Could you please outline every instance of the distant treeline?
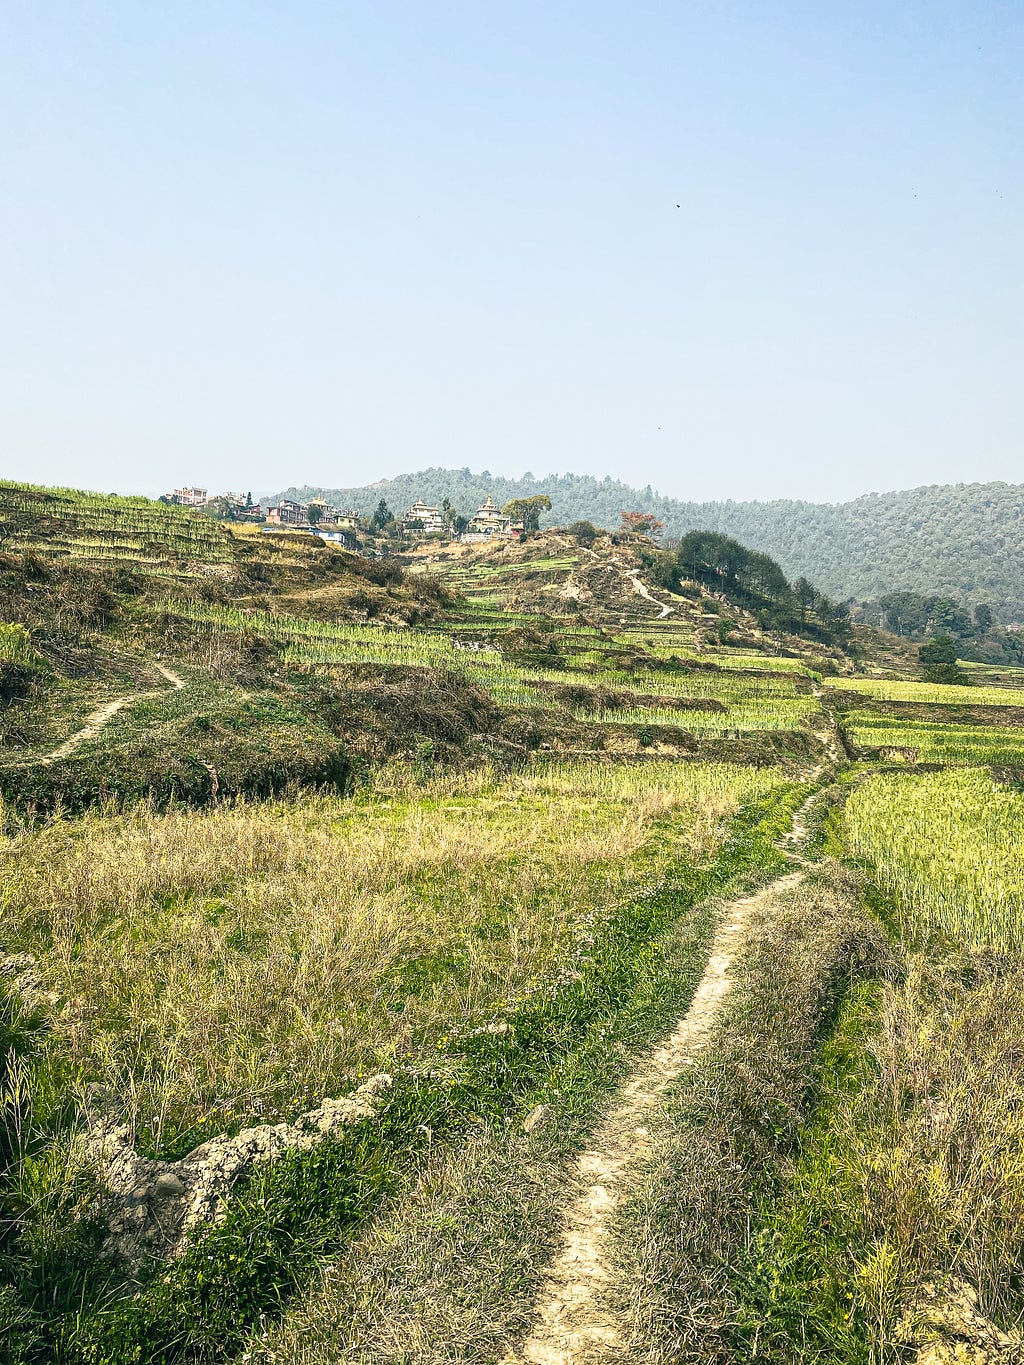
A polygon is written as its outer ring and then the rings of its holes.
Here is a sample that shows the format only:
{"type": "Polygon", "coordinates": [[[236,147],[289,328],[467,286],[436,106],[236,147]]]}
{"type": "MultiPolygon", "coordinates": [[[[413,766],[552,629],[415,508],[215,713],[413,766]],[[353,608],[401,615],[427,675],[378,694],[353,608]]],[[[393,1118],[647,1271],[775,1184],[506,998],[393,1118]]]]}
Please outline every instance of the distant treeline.
{"type": "Polygon", "coordinates": [[[935,486],[863,497],[837,506],[799,501],[690,503],[662,497],[649,486],[638,490],[619,481],[572,474],[507,479],[485,473],[433,468],[355,489],[291,488],[284,495],[304,500],[314,496],[370,514],[383,496],[392,508],[404,510],[418,498],[437,504],[447,495],[459,513],[470,515],[489,493],[500,506],[513,499],[546,493],[552,500],[552,511],[543,521],[548,525],[587,520],[602,528],[617,528],[624,508],[650,511],[664,522],[666,537],[679,537],[694,529],[719,532],[774,558],[792,581],[805,576],[835,600],[873,601],[899,590],[946,596],[962,607],[989,604],[1001,622],[1024,621],[1024,486],[1001,483],[935,486]]]}
{"type": "Polygon", "coordinates": [[[1024,632],[1005,630],[998,625],[993,607],[986,603],[978,603],[970,611],[951,598],[936,594],[923,594],[904,590],[883,595],[877,603],[866,603],[860,614],[866,622],[913,640],[923,640],[948,637],[956,643],[956,657],[982,662],[1017,664],[1024,661],[1024,632]]]}

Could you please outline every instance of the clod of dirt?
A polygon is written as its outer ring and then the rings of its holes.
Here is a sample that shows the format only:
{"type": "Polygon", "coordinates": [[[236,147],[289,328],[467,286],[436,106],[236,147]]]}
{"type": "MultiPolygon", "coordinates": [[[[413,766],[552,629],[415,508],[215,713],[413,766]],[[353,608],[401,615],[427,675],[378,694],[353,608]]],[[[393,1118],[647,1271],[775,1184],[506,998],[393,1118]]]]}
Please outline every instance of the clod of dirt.
{"type": "Polygon", "coordinates": [[[525,1132],[529,1133],[547,1122],[553,1113],[551,1106],[546,1104],[540,1104],[533,1108],[523,1121],[522,1127],[525,1132]]]}
{"type": "Polygon", "coordinates": [[[237,1179],[257,1162],[277,1158],[285,1149],[309,1149],[346,1125],[374,1115],[379,1110],[382,1094],[393,1086],[392,1076],[380,1073],[348,1096],[325,1101],[292,1124],[262,1125],[242,1130],[236,1137],[220,1136],[202,1144],[178,1162],[166,1163],[141,1157],[132,1146],[129,1127],[114,1117],[98,1115],[86,1140],[86,1156],[97,1166],[113,1207],[103,1254],[121,1258],[134,1273],[145,1259],[178,1256],[185,1248],[191,1235],[204,1225],[223,1218],[224,1203],[237,1179]]]}
{"type": "Polygon", "coordinates": [[[1020,1365],[1024,1360],[1024,1341],[1018,1331],[1004,1333],[979,1311],[977,1293],[962,1279],[952,1278],[943,1284],[926,1283],[921,1286],[915,1298],[905,1311],[898,1335],[901,1342],[918,1348],[914,1365],[1020,1365]]]}

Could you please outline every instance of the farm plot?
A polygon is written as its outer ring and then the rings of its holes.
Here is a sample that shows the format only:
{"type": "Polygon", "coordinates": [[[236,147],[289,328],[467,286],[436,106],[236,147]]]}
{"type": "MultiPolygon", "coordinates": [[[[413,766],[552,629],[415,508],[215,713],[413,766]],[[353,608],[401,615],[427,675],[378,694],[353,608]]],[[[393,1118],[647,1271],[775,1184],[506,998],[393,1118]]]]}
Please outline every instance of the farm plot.
{"type": "Polygon", "coordinates": [[[1021,691],[1015,688],[974,685],[959,685],[935,684],[903,679],[882,679],[857,676],[844,676],[829,679],[828,686],[843,691],[852,691],[875,699],[951,705],[992,705],[1021,706],[1021,691]]]}
{"type": "MultiPolygon", "coordinates": [[[[655,701],[648,707],[638,695],[635,707],[604,712],[600,718],[612,723],[681,725],[690,730],[711,733],[722,733],[730,731],[751,732],[798,729],[820,709],[817,700],[806,692],[800,692],[794,682],[786,678],[768,678],[723,672],[657,676],[643,680],[628,675],[628,685],[637,695],[647,690],[652,696],[671,695],[683,700],[707,700],[719,702],[724,710],[695,710],[683,712],[660,708],[655,701]]],[[[596,713],[581,710],[577,713],[580,719],[597,719],[596,713]]],[[[627,675],[611,675],[626,684],[627,675]]]]}
{"type": "Polygon", "coordinates": [[[9,547],[28,548],[47,556],[67,555],[92,560],[137,561],[142,566],[165,564],[169,558],[227,561],[232,553],[228,534],[212,522],[184,508],[163,505],[144,498],[110,496],[67,489],[47,489],[0,481],[0,531],[9,547]]]}
{"type": "Polygon", "coordinates": [[[818,710],[818,704],[797,677],[759,677],[745,670],[690,673],[630,673],[617,666],[604,650],[593,648],[600,638],[598,632],[574,625],[547,635],[559,656],[550,662],[521,663],[502,653],[502,630],[495,625],[490,633],[496,645],[476,640],[477,648],[461,648],[459,620],[428,630],[367,624],[347,625],[219,606],[179,603],[172,609],[184,619],[228,632],[252,632],[279,641],[285,664],[323,666],[365,663],[435,667],[457,665],[502,705],[551,707],[552,699],[534,684],[541,682],[594,686],[596,680],[625,688],[638,696],[637,707],[617,715],[578,709],[576,718],[622,724],[682,724],[680,712],[647,708],[640,698],[645,691],[653,697],[669,695],[685,699],[709,699],[721,702],[726,711],[685,713],[685,728],[711,733],[795,730],[818,710]]]}
{"type": "Polygon", "coordinates": [[[444,577],[447,585],[466,599],[471,606],[499,607],[504,605],[508,598],[527,586],[557,587],[578,565],[577,559],[570,556],[549,556],[540,558],[511,563],[479,561],[469,564],[459,564],[446,567],[444,577]]]}
{"type": "Polygon", "coordinates": [[[1008,726],[989,726],[939,722],[909,721],[886,715],[874,715],[870,711],[855,713],[846,727],[856,746],[912,750],[920,762],[936,762],[956,766],[991,765],[997,767],[1024,767],[1024,731],[1008,726]]]}
{"type": "Polygon", "coordinates": [[[1024,834],[1024,795],[998,786],[984,770],[970,769],[933,774],[877,776],[853,791],[846,806],[846,832],[853,853],[868,862],[882,887],[893,896],[909,929],[917,931],[937,930],[959,942],[978,947],[1020,950],[1024,943],[1024,867],[1019,854],[1024,834]]]}
{"type": "Polygon", "coordinates": [[[208,1134],[276,1115],[290,1115],[350,1086],[366,1070],[436,1057],[449,1036],[526,993],[555,988],[583,945],[626,899],[680,859],[698,863],[712,856],[739,805],[771,793],[785,780],[779,770],[647,763],[637,767],[559,765],[508,780],[483,769],[463,780],[418,789],[407,774],[356,801],[318,796],[283,802],[157,813],[147,805],[117,816],[100,811],[16,832],[0,853],[5,902],[4,952],[32,954],[51,1002],[40,1067],[58,1091],[68,1083],[101,1082],[123,1097],[143,1149],[173,1154],[208,1134]]]}
{"type": "MultiPolygon", "coordinates": [[[[770,698],[754,696],[740,700],[734,698],[725,712],[703,711],[694,710],[683,713],[675,710],[640,706],[601,713],[601,719],[609,723],[636,725],[681,725],[690,731],[713,734],[735,731],[743,733],[799,729],[817,708],[815,703],[805,698],[770,698]]],[[[579,719],[592,718],[591,713],[577,712],[579,719]]]]}

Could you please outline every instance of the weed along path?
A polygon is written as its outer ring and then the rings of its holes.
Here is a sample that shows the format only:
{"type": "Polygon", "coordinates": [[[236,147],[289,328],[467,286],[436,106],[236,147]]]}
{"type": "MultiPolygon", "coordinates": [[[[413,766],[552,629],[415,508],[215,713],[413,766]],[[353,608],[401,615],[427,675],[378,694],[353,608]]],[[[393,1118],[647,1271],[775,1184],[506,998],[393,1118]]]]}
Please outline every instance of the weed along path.
{"type": "MultiPolygon", "coordinates": [[[[506,1356],[503,1365],[597,1365],[621,1358],[626,1345],[622,1327],[607,1302],[613,1278],[610,1230],[614,1214],[623,1200],[632,1175],[649,1148],[647,1123],[661,1103],[664,1095],[703,1048],[732,984],[732,969],[752,918],[776,897],[797,888],[806,874],[800,869],[781,876],[757,892],[727,904],[713,941],[708,962],[689,1008],[668,1039],[648,1055],[618,1091],[608,1114],[577,1161],[572,1193],[563,1214],[562,1244],[550,1266],[535,1307],[533,1330],[517,1349],[506,1356]]],[[[804,863],[799,848],[806,836],[806,816],[821,790],[814,792],[794,815],[792,830],[780,845],[795,864],[804,863]]]]}
{"type": "MultiPolygon", "coordinates": [[[[160,695],[156,690],[125,695],[103,704],[88,715],[84,726],[62,743],[59,747],[43,757],[40,762],[46,765],[70,756],[85,742],[97,735],[125,706],[142,697],[160,695]]],[[[182,688],[185,682],[178,674],[160,662],[153,665],[174,690],[182,688]]]]}

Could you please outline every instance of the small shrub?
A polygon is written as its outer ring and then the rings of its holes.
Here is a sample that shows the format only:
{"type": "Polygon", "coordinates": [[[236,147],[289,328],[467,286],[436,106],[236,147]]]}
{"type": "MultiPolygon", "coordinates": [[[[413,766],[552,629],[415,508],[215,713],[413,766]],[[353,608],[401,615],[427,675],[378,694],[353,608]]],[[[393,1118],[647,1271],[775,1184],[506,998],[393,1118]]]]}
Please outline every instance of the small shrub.
{"type": "Polygon", "coordinates": [[[30,632],[21,624],[0,622],[0,661],[18,664],[31,664],[39,659],[32,645],[30,632]]]}
{"type": "Polygon", "coordinates": [[[585,520],[572,523],[568,528],[569,534],[573,536],[580,545],[588,548],[592,546],[596,540],[599,533],[593,523],[585,520]]]}
{"type": "Polygon", "coordinates": [[[924,675],[925,681],[932,683],[946,685],[966,685],[970,683],[970,678],[954,663],[941,662],[932,664],[925,668],[924,675]]]}

